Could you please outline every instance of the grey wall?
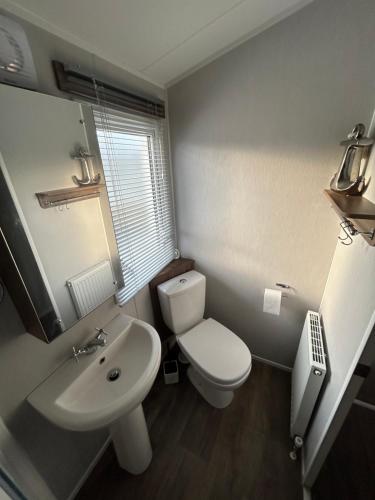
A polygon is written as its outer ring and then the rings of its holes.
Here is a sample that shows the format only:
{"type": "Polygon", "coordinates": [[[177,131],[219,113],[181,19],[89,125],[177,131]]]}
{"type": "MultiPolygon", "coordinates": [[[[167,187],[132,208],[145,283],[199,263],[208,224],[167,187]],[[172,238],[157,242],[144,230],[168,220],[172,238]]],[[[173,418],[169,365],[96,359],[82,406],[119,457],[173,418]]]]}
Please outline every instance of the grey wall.
{"type": "Polygon", "coordinates": [[[197,265],[208,277],[207,304],[206,314],[216,318],[242,337],[255,355],[290,366],[293,361],[306,310],[319,307],[336,242],[338,222],[322,194],[341,159],[342,149],[338,144],[357,121],[368,123],[375,103],[375,60],[373,56],[375,9],[374,0],[316,0],[312,4],[208,65],[168,90],[172,155],[174,170],[179,246],[183,254],[196,259],[197,265]],[[283,301],[281,316],[272,316],[262,313],[264,287],[274,287],[277,281],[295,286],[296,293],[283,301]]]}
{"type": "MultiPolygon", "coordinates": [[[[71,493],[102,446],[107,436],[106,432],[90,433],[70,433],[53,426],[35,412],[25,401],[25,397],[70,355],[71,348],[93,334],[94,327],[103,325],[119,312],[112,299],[58,338],[52,344],[48,345],[26,333],[15,308],[6,294],[5,300],[0,306],[0,377],[1,381],[0,400],[0,414],[11,433],[31,459],[34,465],[58,499],[66,499],[71,493]]],[[[164,98],[164,91],[78,48],[23,21],[19,21],[24,27],[31,43],[39,80],[39,91],[53,95],[62,96],[56,87],[50,61],[55,58],[71,64],[80,64],[83,70],[94,71],[97,77],[130,90],[156,97],[164,98]]],[[[153,323],[152,310],[147,286],[124,308],[127,313],[153,323]]]]}

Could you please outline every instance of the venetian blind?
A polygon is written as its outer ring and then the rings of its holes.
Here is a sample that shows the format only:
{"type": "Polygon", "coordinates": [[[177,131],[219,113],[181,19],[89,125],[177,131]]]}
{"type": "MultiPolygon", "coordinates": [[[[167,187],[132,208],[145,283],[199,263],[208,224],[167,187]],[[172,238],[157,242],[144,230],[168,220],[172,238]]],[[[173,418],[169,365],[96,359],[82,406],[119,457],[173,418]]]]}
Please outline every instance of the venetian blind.
{"type": "Polygon", "coordinates": [[[136,294],[145,285],[166,265],[174,258],[176,242],[171,180],[165,124],[165,120],[127,114],[97,107],[93,109],[97,135],[111,210],[114,228],[125,286],[117,294],[118,303],[123,304],[136,294]]]}

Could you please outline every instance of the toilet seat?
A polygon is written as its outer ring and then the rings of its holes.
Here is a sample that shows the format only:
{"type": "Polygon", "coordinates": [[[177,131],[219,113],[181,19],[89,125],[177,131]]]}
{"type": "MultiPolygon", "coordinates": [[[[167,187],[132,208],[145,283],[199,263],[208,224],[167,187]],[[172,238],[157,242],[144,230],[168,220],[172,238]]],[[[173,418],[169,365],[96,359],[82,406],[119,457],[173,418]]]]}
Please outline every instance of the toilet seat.
{"type": "Polygon", "coordinates": [[[247,346],[238,336],[215,320],[211,318],[201,322],[190,330],[177,336],[177,340],[184,354],[199,372],[220,388],[224,388],[233,389],[242,384],[249,374],[251,369],[251,354],[247,346]]]}

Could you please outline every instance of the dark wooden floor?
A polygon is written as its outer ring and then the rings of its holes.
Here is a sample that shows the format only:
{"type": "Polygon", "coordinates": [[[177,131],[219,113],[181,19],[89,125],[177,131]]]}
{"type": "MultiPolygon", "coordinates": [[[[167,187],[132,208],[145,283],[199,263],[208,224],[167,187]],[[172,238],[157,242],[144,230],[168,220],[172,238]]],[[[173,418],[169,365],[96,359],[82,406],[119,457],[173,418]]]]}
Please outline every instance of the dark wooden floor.
{"type": "Polygon", "coordinates": [[[288,456],[290,443],[288,436],[290,397],[290,374],[254,361],[251,374],[247,382],[235,392],[235,397],[231,405],[223,410],[214,409],[205,402],[186,378],[178,385],[165,386],[159,378],[145,401],[144,406],[154,452],[153,460],[149,468],[142,476],[134,477],[118,467],[112,446],[108,449],[79,493],[77,499],[116,500],[154,499],[167,500],[187,499],[242,500],[248,499],[283,500],[295,500],[303,498],[300,483],[300,464],[292,462],[288,456]]]}
{"type": "Polygon", "coordinates": [[[375,412],[357,405],[353,405],[323,466],[312,490],[313,500],[329,500],[333,499],[348,500],[375,500],[375,412]]]}

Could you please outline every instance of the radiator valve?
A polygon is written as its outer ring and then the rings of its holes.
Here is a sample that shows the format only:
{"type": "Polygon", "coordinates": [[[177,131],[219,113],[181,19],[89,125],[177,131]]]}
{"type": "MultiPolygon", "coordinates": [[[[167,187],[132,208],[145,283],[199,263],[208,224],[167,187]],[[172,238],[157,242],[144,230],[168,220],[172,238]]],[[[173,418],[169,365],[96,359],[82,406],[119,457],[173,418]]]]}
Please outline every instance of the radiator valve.
{"type": "Polygon", "coordinates": [[[303,439],[299,436],[294,436],[293,441],[293,447],[292,451],[290,451],[289,455],[290,459],[295,460],[293,461],[297,460],[298,452],[299,449],[302,448],[303,444],[303,439]]]}

